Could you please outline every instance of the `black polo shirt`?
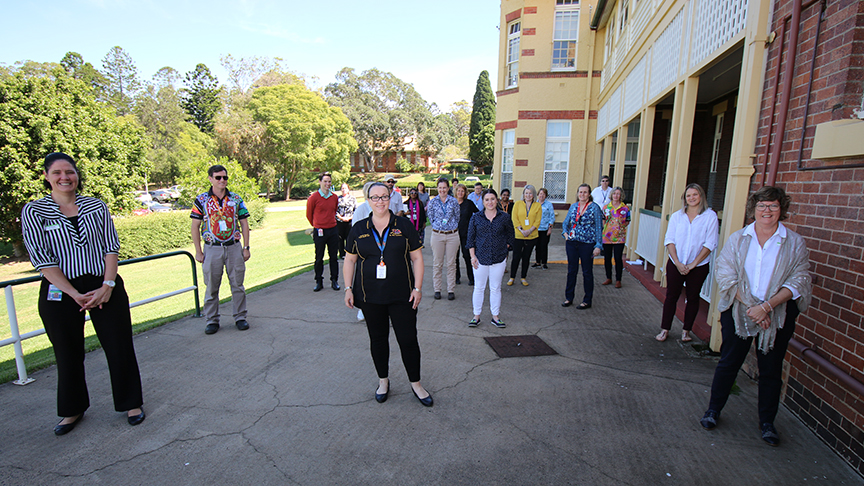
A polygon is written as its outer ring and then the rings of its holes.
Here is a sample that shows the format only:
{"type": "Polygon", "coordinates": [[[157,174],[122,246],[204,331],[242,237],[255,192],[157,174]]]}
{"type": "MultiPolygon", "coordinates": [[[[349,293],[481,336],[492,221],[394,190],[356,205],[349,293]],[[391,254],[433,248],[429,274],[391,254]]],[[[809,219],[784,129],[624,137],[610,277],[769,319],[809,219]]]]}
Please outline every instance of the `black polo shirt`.
{"type": "MultiPolygon", "coordinates": [[[[407,218],[394,216],[391,212],[388,228],[389,232],[383,254],[386,271],[386,279],[377,279],[377,268],[382,256],[373,234],[376,231],[370,217],[357,222],[350,231],[345,248],[346,252],[358,256],[352,285],[356,303],[367,302],[377,304],[387,304],[401,302],[408,302],[414,285],[414,276],[409,253],[422,248],[418,232],[407,218]]],[[[379,241],[383,242],[384,234],[378,234],[379,241]]]]}

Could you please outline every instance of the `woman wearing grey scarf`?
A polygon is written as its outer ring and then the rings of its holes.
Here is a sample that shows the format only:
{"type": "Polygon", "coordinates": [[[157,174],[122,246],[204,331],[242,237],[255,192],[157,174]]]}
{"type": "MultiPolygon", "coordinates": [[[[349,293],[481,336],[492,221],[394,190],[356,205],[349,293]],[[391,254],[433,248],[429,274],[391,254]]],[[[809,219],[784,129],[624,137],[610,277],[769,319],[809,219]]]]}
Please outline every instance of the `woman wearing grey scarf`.
{"type": "Polygon", "coordinates": [[[716,260],[715,277],[717,281],[722,331],[721,357],[715,371],[709,407],[700,423],[707,430],[713,429],[727,400],[740,368],[748,354],[753,338],[757,338],[757,358],[759,373],[759,421],[763,441],[775,447],[779,444],[779,436],[773,424],[778,410],[782,383],[782,366],[789,341],[794,333],[796,316],[807,309],[811,296],[811,279],[809,273],[809,255],[803,238],[779,222],[786,219],[790,199],[781,188],[765,186],[750,196],[747,205],[747,217],[755,219],[753,223],[731,235],[716,260]]]}

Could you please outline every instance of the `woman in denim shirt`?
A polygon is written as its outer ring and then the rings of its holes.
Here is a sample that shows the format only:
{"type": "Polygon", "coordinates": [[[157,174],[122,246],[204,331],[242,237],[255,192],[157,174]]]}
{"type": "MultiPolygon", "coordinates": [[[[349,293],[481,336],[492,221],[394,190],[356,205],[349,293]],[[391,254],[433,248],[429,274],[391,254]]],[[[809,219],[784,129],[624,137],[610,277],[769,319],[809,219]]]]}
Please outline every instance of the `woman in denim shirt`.
{"type": "Polygon", "coordinates": [[[548,251],[549,239],[552,233],[552,227],[555,221],[555,214],[553,206],[551,202],[547,201],[548,191],[545,187],[538,190],[537,202],[540,203],[542,212],[541,221],[538,229],[539,233],[535,254],[535,262],[532,266],[532,268],[542,267],[544,269],[548,269],[548,251]]]}
{"type": "Polygon", "coordinates": [[[568,307],[573,303],[579,263],[581,260],[585,294],[577,309],[583,310],[591,307],[592,302],[594,282],[593,273],[593,258],[599,256],[602,248],[602,213],[598,205],[592,202],[591,189],[588,184],[581,184],[577,192],[578,201],[571,206],[563,223],[562,235],[566,241],[566,249],[568,261],[567,285],[565,291],[565,300],[561,306],[568,307]]]}

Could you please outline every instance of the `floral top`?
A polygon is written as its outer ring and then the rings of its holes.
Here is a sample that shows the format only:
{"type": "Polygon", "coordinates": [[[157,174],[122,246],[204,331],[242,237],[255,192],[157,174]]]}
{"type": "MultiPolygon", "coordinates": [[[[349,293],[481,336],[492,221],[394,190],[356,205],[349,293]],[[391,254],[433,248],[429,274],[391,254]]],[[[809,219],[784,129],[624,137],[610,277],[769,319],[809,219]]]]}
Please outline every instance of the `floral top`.
{"type": "Polygon", "coordinates": [[[431,198],[427,208],[427,219],[434,231],[452,231],[458,229],[460,218],[460,207],[455,197],[448,196],[445,202],[441,201],[440,197],[431,198]]]}
{"type": "Polygon", "coordinates": [[[631,217],[629,208],[625,204],[621,204],[616,209],[611,201],[603,208],[603,212],[605,220],[603,231],[603,244],[624,244],[626,241],[627,224],[629,224],[631,217]]]}
{"type": "Polygon", "coordinates": [[[492,265],[505,261],[508,254],[508,247],[512,247],[515,243],[515,233],[510,215],[499,208],[495,217],[490,221],[485,214],[485,210],[473,214],[469,222],[467,238],[465,248],[475,248],[475,255],[481,265],[492,265]]]}
{"type": "Polygon", "coordinates": [[[356,198],[349,194],[344,196],[339,196],[336,215],[337,215],[337,222],[344,221],[350,221],[357,206],[356,198]],[[340,215],[342,219],[339,218],[340,215]]]}
{"type": "Polygon", "coordinates": [[[224,243],[232,240],[238,242],[241,238],[240,225],[239,221],[249,217],[249,213],[241,197],[235,193],[227,191],[225,196],[220,200],[213,192],[211,188],[208,192],[198,195],[194,201],[190,216],[193,219],[202,220],[201,232],[205,243],[211,244],[215,242],[224,243]]]}
{"type": "Polygon", "coordinates": [[[602,248],[602,213],[598,205],[592,202],[588,204],[583,212],[579,214],[579,203],[575,202],[569,209],[566,217],[562,224],[562,236],[567,240],[573,240],[579,242],[592,244],[597,248],[602,248]]]}

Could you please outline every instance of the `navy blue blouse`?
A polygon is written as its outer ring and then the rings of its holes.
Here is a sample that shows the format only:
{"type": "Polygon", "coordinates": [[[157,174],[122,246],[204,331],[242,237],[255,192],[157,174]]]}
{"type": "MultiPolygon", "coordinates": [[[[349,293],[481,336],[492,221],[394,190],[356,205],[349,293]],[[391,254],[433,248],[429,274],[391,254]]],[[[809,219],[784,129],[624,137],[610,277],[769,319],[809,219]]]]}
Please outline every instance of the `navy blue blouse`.
{"type": "Polygon", "coordinates": [[[468,225],[468,233],[465,248],[475,248],[475,254],[480,264],[489,266],[506,260],[508,253],[508,244],[511,248],[515,243],[515,232],[510,215],[499,208],[495,217],[490,221],[485,214],[485,209],[473,214],[468,225]]]}

